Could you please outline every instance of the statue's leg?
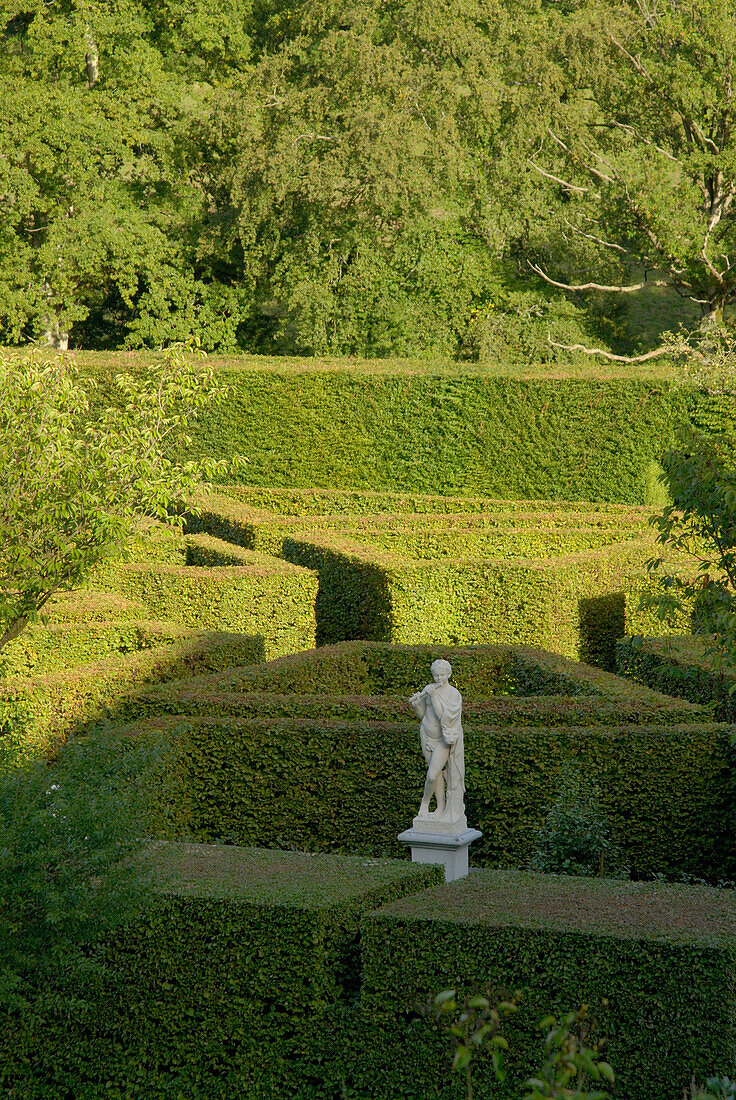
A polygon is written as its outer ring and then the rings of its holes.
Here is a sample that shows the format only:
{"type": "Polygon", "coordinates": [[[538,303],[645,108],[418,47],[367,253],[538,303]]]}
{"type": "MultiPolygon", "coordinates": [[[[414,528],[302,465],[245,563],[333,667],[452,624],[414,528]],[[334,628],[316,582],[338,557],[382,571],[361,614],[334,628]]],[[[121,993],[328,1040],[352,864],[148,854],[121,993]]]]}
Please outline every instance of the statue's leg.
{"type": "Polygon", "coordinates": [[[443,813],[445,802],[445,787],[442,772],[449,756],[449,747],[443,741],[434,748],[432,752],[419,811],[419,816],[425,816],[429,814],[429,807],[432,794],[436,795],[437,813],[443,813]]]}

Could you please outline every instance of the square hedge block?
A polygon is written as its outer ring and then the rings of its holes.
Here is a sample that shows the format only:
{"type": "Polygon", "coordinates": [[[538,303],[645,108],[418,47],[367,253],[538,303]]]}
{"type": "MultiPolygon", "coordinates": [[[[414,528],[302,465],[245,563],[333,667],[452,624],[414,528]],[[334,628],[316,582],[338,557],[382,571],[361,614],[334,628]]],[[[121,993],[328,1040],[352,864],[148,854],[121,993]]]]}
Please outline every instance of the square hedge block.
{"type": "Polygon", "coordinates": [[[364,1097],[449,1098],[460,1095],[447,1061],[448,1041],[417,1009],[442,989],[523,991],[521,1007],[503,1031],[510,1044],[507,1085],[496,1085],[489,1072],[478,1074],[479,1094],[491,1097],[516,1096],[523,1080],[543,1062],[542,1035],[534,1026],[547,1012],[564,1012],[589,1004],[597,1035],[605,1039],[605,1054],[617,1073],[616,1095],[632,1100],[680,1100],[692,1077],[702,1083],[709,1074],[733,1074],[736,1064],[736,894],[730,890],[504,871],[486,871],[391,903],[365,918],[363,927],[364,981],[362,1009],[366,1035],[373,1033],[357,1072],[364,1097]],[[401,1052],[389,1049],[399,1019],[408,1021],[401,1052]],[[370,1046],[381,1043],[381,1060],[370,1060],[370,1046]]]}

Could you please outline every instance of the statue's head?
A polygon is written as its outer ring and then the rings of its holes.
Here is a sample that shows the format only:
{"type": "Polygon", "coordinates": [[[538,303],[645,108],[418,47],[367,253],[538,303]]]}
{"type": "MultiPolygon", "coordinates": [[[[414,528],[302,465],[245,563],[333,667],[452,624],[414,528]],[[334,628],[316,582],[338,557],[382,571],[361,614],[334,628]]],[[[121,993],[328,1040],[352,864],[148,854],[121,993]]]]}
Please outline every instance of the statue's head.
{"type": "Polygon", "coordinates": [[[450,679],[452,672],[452,668],[449,662],[443,659],[436,659],[431,666],[431,673],[435,682],[440,684],[445,683],[450,679]]]}

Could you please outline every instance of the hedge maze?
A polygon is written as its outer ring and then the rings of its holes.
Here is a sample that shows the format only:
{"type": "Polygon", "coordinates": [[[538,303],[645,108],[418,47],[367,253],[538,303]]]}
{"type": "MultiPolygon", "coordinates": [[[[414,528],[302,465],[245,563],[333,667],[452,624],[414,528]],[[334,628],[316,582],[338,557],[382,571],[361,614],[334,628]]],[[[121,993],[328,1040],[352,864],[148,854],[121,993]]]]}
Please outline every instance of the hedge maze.
{"type": "Polygon", "coordinates": [[[654,551],[647,509],[615,506],[469,500],[451,502],[463,512],[448,512],[446,498],[403,498],[395,494],[265,492],[240,488],[198,500],[202,514],[192,521],[192,528],[255,550],[274,554],[319,573],[319,587],[316,605],[318,645],[356,638],[398,642],[441,642],[447,644],[502,642],[535,645],[614,669],[616,639],[627,633],[649,633],[653,621],[638,608],[645,585],[644,564],[654,551]],[[384,509],[368,516],[364,510],[376,507],[377,497],[384,509]]]}
{"type": "Polygon", "coordinates": [[[52,760],[65,739],[105,729],[129,743],[159,742],[166,748],[164,773],[150,791],[157,902],[144,921],[112,935],[102,948],[114,964],[92,1003],[53,1020],[43,1035],[0,1022],[0,1092],[25,1097],[61,1095],[72,1080],[78,1097],[192,1098],[418,1100],[458,1100],[462,1082],[450,1069],[449,1046],[423,1010],[439,988],[524,990],[520,1010],[509,1030],[508,1086],[497,1085],[481,1068],[478,1080],[488,1097],[510,1100],[544,1053],[534,1023],[545,1013],[589,1003],[626,1098],[679,1100],[692,1077],[736,1071],[732,1022],[736,981],[736,906],[731,891],[642,880],[694,876],[716,882],[733,877],[732,709],[691,641],[629,637],[656,633],[652,619],[638,607],[652,545],[648,508],[608,503],[491,500],[376,491],[231,487],[202,496],[182,535],[149,528],[127,556],[103,566],[84,589],[55,598],[47,625],[36,625],[8,647],[0,713],[5,735],[52,760]],[[410,864],[396,838],[415,814],[423,775],[416,721],[405,702],[440,655],[450,660],[465,703],[467,816],[484,834],[472,851],[478,871],[447,886],[436,868],[410,864]],[[598,782],[602,809],[637,881],[537,875],[523,870],[561,776],[576,768],[598,782]],[[29,1064],[41,1091],[28,1086],[29,1064]]]}

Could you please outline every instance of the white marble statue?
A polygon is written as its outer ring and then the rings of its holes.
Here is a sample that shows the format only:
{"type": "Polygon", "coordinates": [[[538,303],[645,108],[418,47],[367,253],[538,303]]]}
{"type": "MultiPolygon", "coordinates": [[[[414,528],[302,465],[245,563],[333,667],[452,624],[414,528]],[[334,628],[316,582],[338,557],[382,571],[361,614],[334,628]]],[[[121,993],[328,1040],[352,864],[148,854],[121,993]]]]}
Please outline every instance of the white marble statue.
{"type": "Polygon", "coordinates": [[[409,702],[417,716],[421,719],[420,730],[421,747],[428,767],[424,790],[418,814],[413,823],[414,829],[429,832],[457,832],[467,828],[464,803],[465,777],[463,734],[461,722],[462,695],[449,681],[452,671],[451,665],[446,660],[438,659],[431,664],[433,681],[411,697],[409,702]],[[430,803],[434,795],[435,808],[430,812],[430,803]]]}

